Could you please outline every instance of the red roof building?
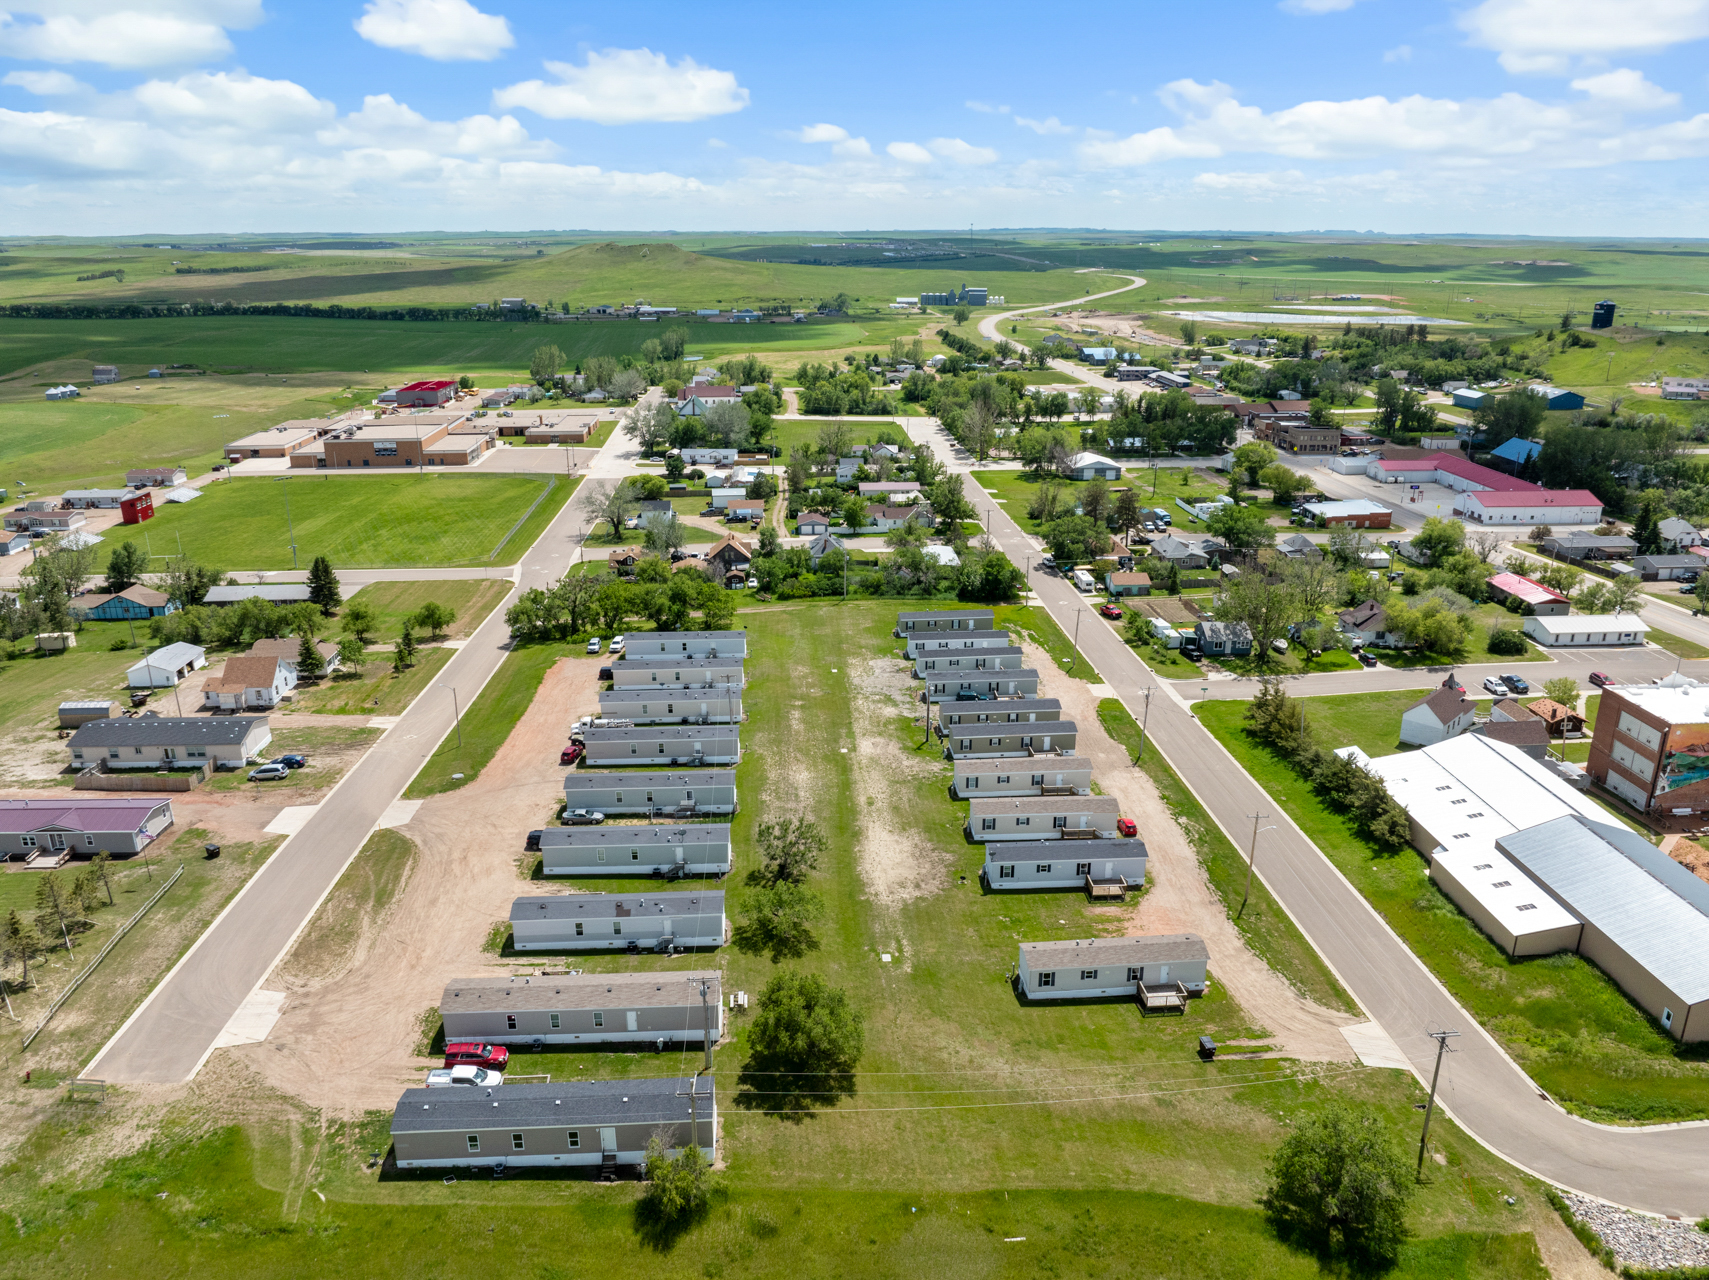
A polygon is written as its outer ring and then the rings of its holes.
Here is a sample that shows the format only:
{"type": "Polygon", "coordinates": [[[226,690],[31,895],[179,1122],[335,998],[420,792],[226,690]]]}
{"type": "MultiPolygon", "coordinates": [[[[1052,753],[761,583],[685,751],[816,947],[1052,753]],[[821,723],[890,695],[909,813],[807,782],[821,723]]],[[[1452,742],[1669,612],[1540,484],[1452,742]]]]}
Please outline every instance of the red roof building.
{"type": "Polygon", "coordinates": [[[435,407],[447,403],[454,397],[457,385],[454,380],[439,379],[417,381],[400,387],[395,394],[395,403],[400,406],[435,407]]]}
{"type": "Polygon", "coordinates": [[[1570,604],[1567,597],[1533,580],[1514,573],[1501,573],[1486,579],[1492,593],[1499,602],[1510,598],[1520,600],[1534,615],[1563,615],[1569,612],[1570,604]]]}

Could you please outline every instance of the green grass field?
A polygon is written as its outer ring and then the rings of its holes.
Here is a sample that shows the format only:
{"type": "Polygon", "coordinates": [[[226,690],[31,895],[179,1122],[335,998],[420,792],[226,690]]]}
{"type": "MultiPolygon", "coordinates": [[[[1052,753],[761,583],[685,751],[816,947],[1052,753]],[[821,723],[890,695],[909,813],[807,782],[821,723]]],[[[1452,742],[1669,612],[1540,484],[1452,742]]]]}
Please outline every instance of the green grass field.
{"type": "Polygon", "coordinates": [[[208,486],[195,502],[158,507],[156,518],[136,527],[116,527],[105,534],[105,551],[124,541],[142,542],[155,559],[181,554],[228,571],[293,569],[292,536],[297,546],[295,567],[307,568],[315,556],[326,555],[337,568],[514,565],[572,493],[577,481],[496,475],[320,476],[304,473],[283,478],[232,479],[208,486]],[[538,504],[521,528],[515,528],[538,498],[538,504]]]}
{"type": "MultiPolygon", "coordinates": [[[[346,604],[359,602],[375,610],[380,621],[369,643],[394,643],[401,632],[403,621],[431,601],[455,611],[456,617],[444,634],[451,639],[465,638],[473,632],[508,592],[511,585],[506,579],[496,578],[384,582],[370,583],[346,598],[346,604]]],[[[417,640],[426,639],[418,627],[417,640]]]]}

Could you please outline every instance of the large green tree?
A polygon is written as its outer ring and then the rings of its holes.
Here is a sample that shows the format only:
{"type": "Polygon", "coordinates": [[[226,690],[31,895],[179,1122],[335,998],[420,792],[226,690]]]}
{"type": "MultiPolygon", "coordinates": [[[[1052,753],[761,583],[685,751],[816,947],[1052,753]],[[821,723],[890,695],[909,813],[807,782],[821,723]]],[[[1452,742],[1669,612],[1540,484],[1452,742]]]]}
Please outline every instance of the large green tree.
{"type": "Polygon", "coordinates": [[[115,547],[109,559],[105,574],[105,591],[116,594],[137,583],[146,565],[146,555],[142,546],[134,542],[125,542],[115,547]]]}
{"type": "Polygon", "coordinates": [[[1273,545],[1276,538],[1275,530],[1268,525],[1266,518],[1260,510],[1235,503],[1226,503],[1218,506],[1206,522],[1206,530],[1235,551],[1249,551],[1261,546],[1273,545]]]}
{"type": "Polygon", "coordinates": [[[328,558],[324,556],[316,556],[312,562],[308,575],[309,601],[321,609],[323,616],[332,617],[343,601],[338,580],[328,558]]]}
{"type": "Polygon", "coordinates": [[[1378,1115],[1334,1102],[1316,1114],[1302,1113],[1271,1161],[1268,1186],[1259,1201],[1279,1236],[1328,1258],[1345,1258],[1361,1269],[1391,1266],[1408,1234],[1405,1217],[1412,1190],[1410,1172],[1378,1115]]]}

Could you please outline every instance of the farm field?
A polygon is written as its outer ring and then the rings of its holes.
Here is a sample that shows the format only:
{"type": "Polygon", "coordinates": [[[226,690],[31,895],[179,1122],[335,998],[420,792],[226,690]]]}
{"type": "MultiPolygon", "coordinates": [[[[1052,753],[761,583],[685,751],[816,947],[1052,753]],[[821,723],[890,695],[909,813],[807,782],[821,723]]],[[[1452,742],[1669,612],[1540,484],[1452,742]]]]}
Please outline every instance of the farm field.
{"type": "Polygon", "coordinates": [[[326,555],[336,568],[506,565],[515,563],[573,491],[578,481],[491,475],[318,476],[307,472],[287,478],[232,479],[208,486],[195,502],[167,506],[142,526],[113,528],[104,535],[106,548],[128,541],[145,543],[154,559],[180,554],[227,571],[292,569],[292,531],[297,544],[296,567],[306,569],[315,556],[326,555]],[[512,530],[539,500],[522,528],[512,530]]]}

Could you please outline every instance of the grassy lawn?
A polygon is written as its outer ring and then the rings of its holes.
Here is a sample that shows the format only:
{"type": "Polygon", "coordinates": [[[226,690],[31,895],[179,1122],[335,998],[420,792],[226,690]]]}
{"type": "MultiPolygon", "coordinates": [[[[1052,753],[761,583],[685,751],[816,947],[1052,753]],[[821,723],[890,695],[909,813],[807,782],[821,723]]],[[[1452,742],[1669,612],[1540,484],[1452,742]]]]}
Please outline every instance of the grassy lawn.
{"type": "MultiPolygon", "coordinates": [[[[907,440],[906,429],[888,417],[871,417],[857,416],[843,418],[817,417],[777,419],[762,443],[779,448],[778,461],[780,466],[788,460],[793,448],[802,444],[818,444],[823,426],[839,421],[846,429],[850,446],[879,442],[881,433],[887,433],[894,439],[907,440]]],[[[900,407],[900,398],[893,390],[891,394],[900,407]]]]}
{"type": "Polygon", "coordinates": [[[332,748],[361,750],[379,737],[382,731],[364,726],[308,727],[292,728],[287,718],[273,720],[273,737],[264,754],[272,760],[285,753],[300,753],[308,756],[309,764],[304,768],[292,770],[286,778],[274,781],[249,782],[247,769],[215,773],[204,785],[203,790],[223,792],[250,791],[276,798],[283,796],[286,803],[301,803],[309,793],[333,786],[346,771],[345,765],[354,761],[354,756],[341,755],[337,763],[329,762],[323,753],[332,748]]]}
{"type": "MultiPolygon", "coordinates": [[[[613,548],[617,547],[642,546],[644,538],[644,530],[624,530],[620,537],[613,537],[608,524],[602,523],[599,528],[586,538],[586,546],[613,548]]],[[[684,542],[687,546],[712,545],[724,535],[691,524],[683,523],[682,530],[684,542]]],[[[732,527],[730,531],[741,537],[740,528],[732,527]]]]}
{"type": "MultiPolygon", "coordinates": [[[[1324,805],[1288,765],[1244,732],[1242,703],[1198,703],[1198,717],[1364,895],[1439,978],[1547,1093],[1577,1114],[1601,1121],[1654,1123],[1709,1117],[1709,1048],[1679,1045],[1591,963],[1574,953],[1515,960],[1505,955],[1429,880],[1425,860],[1410,849],[1394,853],[1378,850],[1362,837],[1347,818],[1324,805]]],[[[1390,743],[1398,717],[1398,694],[1351,698],[1310,699],[1307,710],[1326,745],[1343,746],[1342,735],[1390,743]],[[1370,706],[1344,710],[1347,702],[1370,706]]]]}
{"type": "Polygon", "coordinates": [[[18,655],[0,665],[0,723],[12,730],[57,728],[57,707],[62,700],[113,699],[128,707],[125,672],[150,649],[145,631],[139,629],[137,646],[116,652],[109,647],[116,640],[128,641],[132,631],[126,622],[88,622],[76,633],[77,647],[62,653],[43,654],[25,646],[33,646],[33,639],[27,637],[14,643],[18,655]]]}
{"type": "MultiPolygon", "coordinates": [[[[1144,506],[1168,508],[1177,527],[1195,526],[1197,522],[1175,504],[1178,497],[1200,502],[1227,492],[1226,483],[1211,482],[1195,470],[1187,468],[1159,468],[1156,495],[1152,494],[1150,469],[1126,471],[1124,482],[1134,487],[1136,496],[1144,506]],[[1182,477],[1191,477],[1190,483],[1182,484],[1182,477]]],[[[994,498],[1003,502],[1005,512],[1027,532],[1038,534],[1041,526],[1027,514],[1041,480],[1030,471],[974,471],[971,478],[994,498]]],[[[1086,482],[1058,479],[1070,511],[1076,499],[1075,491],[1086,482]]]]}
{"type": "Polygon", "coordinates": [[[1049,654],[1057,669],[1068,675],[1096,683],[1101,679],[1088,660],[1078,652],[1071,640],[1046,610],[1039,606],[999,605],[994,608],[996,629],[1018,634],[1038,645],[1049,654]]]}
{"type": "Polygon", "coordinates": [[[401,674],[394,672],[391,657],[383,654],[371,654],[357,671],[342,670],[314,685],[299,688],[293,705],[299,710],[319,713],[382,716],[399,715],[430,685],[449,660],[453,650],[441,647],[429,647],[418,651],[415,662],[401,674]]]}
{"type": "Polygon", "coordinates": [[[1525,638],[1526,652],[1521,656],[1491,655],[1488,649],[1489,628],[1497,625],[1519,631],[1522,620],[1495,603],[1485,603],[1475,607],[1472,614],[1474,624],[1467,636],[1464,652],[1452,658],[1411,650],[1398,650],[1369,647],[1369,651],[1384,665],[1395,668],[1442,667],[1464,664],[1499,663],[1519,663],[1551,660],[1547,653],[1525,638]]]}
{"type": "Polygon", "coordinates": [[[305,569],[316,555],[326,555],[337,568],[515,564],[573,492],[576,481],[493,475],[316,476],[305,472],[285,480],[236,479],[209,486],[196,502],[168,505],[144,525],[107,531],[104,546],[108,551],[123,541],[142,541],[156,559],[182,552],[203,564],[229,570],[291,569],[291,535],[297,539],[297,563],[305,569]]]}
{"type": "MultiPolygon", "coordinates": [[[[403,621],[431,601],[454,610],[456,618],[445,635],[451,639],[465,638],[473,632],[509,591],[511,584],[504,578],[425,581],[398,581],[367,584],[346,599],[346,604],[360,602],[374,609],[380,617],[370,643],[394,643],[400,635],[403,621]]],[[[418,631],[417,640],[425,638],[418,631]]]]}
{"type": "Polygon", "coordinates": [[[1243,658],[1237,657],[1215,659],[1219,665],[1240,675],[1287,675],[1360,669],[1360,663],[1350,652],[1338,649],[1325,650],[1315,659],[1311,658],[1308,651],[1296,643],[1291,643],[1286,654],[1270,653],[1262,660],[1257,656],[1243,658]]]}
{"type": "Polygon", "coordinates": [[[1673,635],[1661,630],[1652,629],[1646,634],[1649,640],[1676,656],[1688,659],[1700,659],[1709,657],[1709,649],[1685,638],[1673,635]]]}

